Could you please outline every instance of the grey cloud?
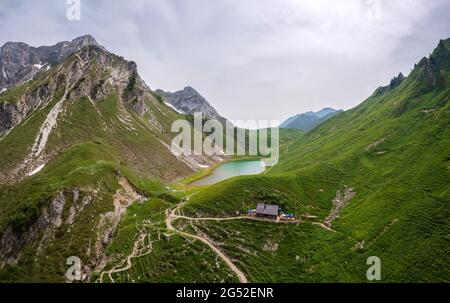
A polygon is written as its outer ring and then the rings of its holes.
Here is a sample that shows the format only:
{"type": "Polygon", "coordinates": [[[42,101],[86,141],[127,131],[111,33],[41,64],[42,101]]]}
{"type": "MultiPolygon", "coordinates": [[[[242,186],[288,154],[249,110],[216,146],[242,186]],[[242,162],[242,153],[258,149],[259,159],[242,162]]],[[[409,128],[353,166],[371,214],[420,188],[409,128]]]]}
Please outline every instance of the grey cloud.
{"type": "Polygon", "coordinates": [[[293,0],[138,0],[122,1],[100,0],[82,0],[82,20],[70,22],[66,18],[66,0],[0,0],[0,43],[12,40],[28,42],[33,45],[51,44],[61,40],[69,40],[76,36],[89,33],[110,50],[138,63],[140,73],[151,87],[174,90],[190,85],[196,88],[224,115],[232,119],[282,119],[295,113],[331,106],[348,109],[365,99],[378,86],[387,83],[391,77],[399,72],[408,73],[413,64],[432,50],[440,39],[450,36],[449,2],[444,0],[429,1],[423,0],[394,1],[384,0],[375,1],[377,10],[374,16],[372,2],[361,0],[336,1],[330,0],[307,1],[293,0]]]}

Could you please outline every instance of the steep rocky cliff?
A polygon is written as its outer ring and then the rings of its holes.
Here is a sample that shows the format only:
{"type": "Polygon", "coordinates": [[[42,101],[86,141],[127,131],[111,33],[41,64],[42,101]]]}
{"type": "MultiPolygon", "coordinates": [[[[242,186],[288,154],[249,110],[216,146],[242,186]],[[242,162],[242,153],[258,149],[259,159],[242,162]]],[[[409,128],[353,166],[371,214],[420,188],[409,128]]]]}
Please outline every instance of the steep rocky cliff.
{"type": "Polygon", "coordinates": [[[216,119],[226,121],[208,101],[199,93],[193,88],[188,86],[182,90],[174,92],[166,92],[162,90],[156,90],[155,92],[162,97],[163,100],[172,106],[181,113],[189,114],[191,115],[197,112],[201,112],[205,118],[216,119]]]}
{"type": "Polygon", "coordinates": [[[72,54],[89,45],[97,46],[103,49],[92,36],[86,35],[77,38],[71,41],[66,41],[60,42],[52,46],[33,47],[23,42],[6,42],[0,49],[0,92],[19,84],[22,84],[30,80],[42,69],[48,69],[53,66],[60,63],[72,54]]]}

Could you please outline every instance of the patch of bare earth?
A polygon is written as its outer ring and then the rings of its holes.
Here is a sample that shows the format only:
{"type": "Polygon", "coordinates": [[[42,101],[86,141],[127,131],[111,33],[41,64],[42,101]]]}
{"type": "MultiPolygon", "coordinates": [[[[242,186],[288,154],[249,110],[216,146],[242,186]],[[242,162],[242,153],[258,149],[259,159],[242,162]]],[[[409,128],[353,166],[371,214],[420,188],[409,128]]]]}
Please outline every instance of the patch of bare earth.
{"type": "Polygon", "coordinates": [[[437,110],[435,109],[422,109],[424,110],[420,110],[420,112],[428,114],[433,112],[437,110]]]}
{"type": "Polygon", "coordinates": [[[139,234],[137,239],[134,243],[132,252],[124,259],[118,264],[111,269],[112,270],[102,272],[100,276],[100,282],[102,284],[105,273],[109,278],[113,284],[116,280],[113,278],[113,274],[126,271],[130,269],[132,265],[132,259],[142,257],[149,254],[153,251],[153,243],[161,241],[161,235],[158,231],[157,239],[152,241],[150,238],[150,234],[148,234],[144,225],[141,229],[138,226],[139,234]]]}
{"type": "Polygon", "coordinates": [[[278,250],[279,244],[278,242],[274,241],[274,240],[269,238],[266,242],[263,247],[263,250],[266,251],[274,252],[278,250]]]}
{"type": "Polygon", "coordinates": [[[342,210],[356,194],[357,193],[353,191],[353,188],[350,188],[346,187],[342,190],[338,190],[336,193],[336,197],[332,200],[333,206],[329,214],[324,220],[323,224],[329,228],[331,228],[332,224],[333,221],[339,217],[342,210]]]}
{"type": "Polygon", "coordinates": [[[97,240],[95,246],[95,250],[97,257],[100,261],[97,265],[96,271],[98,271],[104,267],[108,261],[106,257],[102,256],[105,247],[109,244],[120,221],[124,215],[127,209],[133,202],[142,200],[143,198],[129,183],[127,179],[123,178],[119,178],[119,183],[121,187],[115,194],[113,197],[114,210],[101,215],[98,226],[97,240]]]}
{"type": "Polygon", "coordinates": [[[382,138],[380,138],[380,139],[369,144],[365,149],[366,152],[373,149],[383,143],[392,136],[390,135],[387,136],[382,138]]]}

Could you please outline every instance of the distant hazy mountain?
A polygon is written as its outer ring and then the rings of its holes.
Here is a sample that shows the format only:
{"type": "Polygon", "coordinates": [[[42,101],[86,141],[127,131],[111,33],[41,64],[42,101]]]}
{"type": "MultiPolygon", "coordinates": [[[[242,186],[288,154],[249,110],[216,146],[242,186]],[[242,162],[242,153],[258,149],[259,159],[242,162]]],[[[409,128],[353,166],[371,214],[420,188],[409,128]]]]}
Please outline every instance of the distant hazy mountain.
{"type": "Polygon", "coordinates": [[[91,35],[85,35],[72,40],[60,42],[52,46],[33,47],[23,42],[6,42],[0,49],[0,92],[6,89],[16,85],[22,84],[29,81],[42,69],[48,69],[52,66],[60,63],[69,56],[87,46],[97,46],[105,50],[91,35]]]}
{"type": "Polygon", "coordinates": [[[188,86],[182,90],[174,92],[166,92],[162,90],[156,90],[155,92],[162,97],[165,102],[179,112],[185,114],[193,114],[196,112],[202,112],[204,117],[217,119],[221,120],[225,120],[209,102],[199,93],[193,88],[188,86]]]}
{"type": "Polygon", "coordinates": [[[299,129],[304,131],[308,131],[316,127],[325,121],[329,119],[343,110],[336,110],[332,108],[325,108],[317,112],[312,112],[312,111],[296,115],[289,118],[279,126],[282,128],[286,128],[299,129]]]}

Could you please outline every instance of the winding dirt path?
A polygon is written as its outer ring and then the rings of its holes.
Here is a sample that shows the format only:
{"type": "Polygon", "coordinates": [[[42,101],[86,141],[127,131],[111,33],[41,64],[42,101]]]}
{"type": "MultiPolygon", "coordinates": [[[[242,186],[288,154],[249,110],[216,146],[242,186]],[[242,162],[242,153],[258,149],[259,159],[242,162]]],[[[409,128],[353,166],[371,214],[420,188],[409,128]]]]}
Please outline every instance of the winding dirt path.
{"type": "Polygon", "coordinates": [[[116,283],[112,275],[113,274],[121,272],[126,271],[131,268],[132,264],[132,259],[140,257],[147,255],[153,251],[153,243],[161,240],[159,232],[158,235],[158,239],[153,241],[150,240],[150,237],[144,229],[142,229],[138,238],[135,242],[133,248],[132,252],[121,262],[110,270],[102,272],[100,278],[100,283],[103,283],[103,278],[106,273],[110,279],[112,283],[116,283]],[[148,236],[149,244],[145,245],[145,240],[148,236]],[[146,251],[142,251],[146,249],[146,251]],[[126,264],[124,267],[124,263],[126,264]]]}
{"type": "Polygon", "coordinates": [[[196,239],[208,245],[229,267],[238,277],[241,283],[248,283],[248,280],[243,272],[237,268],[237,267],[231,260],[228,256],[227,256],[208,239],[204,237],[197,235],[190,234],[179,230],[175,228],[172,224],[173,221],[179,219],[183,219],[191,221],[221,221],[244,220],[249,220],[266,222],[282,224],[286,224],[293,223],[297,224],[298,221],[294,222],[286,221],[270,220],[259,218],[246,216],[224,217],[220,218],[214,217],[189,217],[177,214],[178,210],[187,202],[192,195],[188,197],[186,202],[180,203],[174,210],[166,209],[166,226],[168,230],[174,233],[178,233],[180,235],[196,239]]]}
{"type": "Polygon", "coordinates": [[[209,240],[207,238],[200,236],[187,233],[179,230],[173,227],[172,222],[174,220],[181,218],[188,220],[209,220],[220,221],[241,219],[245,217],[220,218],[193,218],[182,216],[176,215],[176,212],[183,206],[185,202],[180,204],[172,211],[169,209],[166,210],[166,226],[168,230],[178,234],[182,236],[189,237],[200,241],[204,243],[210,247],[227,265],[238,277],[241,283],[248,283],[248,280],[245,275],[231,260],[228,256],[227,256],[209,240]]]}
{"type": "Polygon", "coordinates": [[[321,222],[312,222],[313,225],[316,225],[320,227],[325,230],[329,231],[330,232],[336,232],[336,231],[328,226],[321,222]]]}
{"type": "MultiPolygon", "coordinates": [[[[173,221],[179,219],[184,219],[190,221],[221,221],[244,220],[262,221],[265,222],[282,224],[297,223],[299,222],[278,221],[246,216],[224,217],[220,218],[214,217],[190,217],[177,214],[179,210],[189,199],[192,195],[183,202],[177,205],[173,210],[167,209],[165,212],[165,224],[168,231],[181,236],[190,238],[201,241],[212,249],[227,265],[237,276],[241,283],[248,283],[248,280],[246,276],[232,261],[232,260],[217,247],[215,246],[213,242],[206,237],[192,234],[179,230],[172,225],[173,221]]],[[[132,259],[140,257],[148,254],[152,252],[151,243],[161,240],[160,239],[160,234],[158,234],[158,240],[150,241],[150,248],[144,253],[142,253],[142,245],[145,249],[144,241],[148,234],[141,230],[141,233],[135,243],[132,252],[120,263],[112,268],[111,270],[102,272],[100,278],[100,282],[103,282],[103,277],[106,273],[114,284],[114,280],[112,274],[125,271],[131,268],[132,263],[132,259]]]]}
{"type": "Polygon", "coordinates": [[[174,229],[172,229],[174,232],[186,237],[188,237],[199,240],[207,245],[225,262],[228,266],[238,277],[240,282],[243,283],[248,283],[248,281],[244,273],[236,267],[236,265],[232,262],[230,258],[224,254],[221,250],[214,246],[209,240],[205,238],[200,236],[194,235],[174,229]]]}

